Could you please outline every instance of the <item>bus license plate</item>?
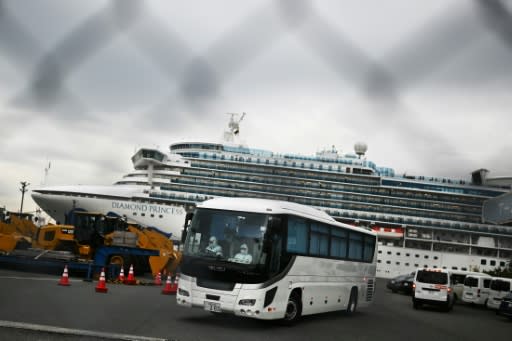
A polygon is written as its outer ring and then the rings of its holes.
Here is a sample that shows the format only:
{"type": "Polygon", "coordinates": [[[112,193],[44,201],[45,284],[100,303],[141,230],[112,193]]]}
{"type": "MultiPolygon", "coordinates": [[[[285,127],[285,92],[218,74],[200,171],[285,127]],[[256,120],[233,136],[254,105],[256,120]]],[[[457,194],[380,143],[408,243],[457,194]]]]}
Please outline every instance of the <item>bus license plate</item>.
{"type": "Polygon", "coordinates": [[[220,303],[214,302],[204,301],[204,310],[214,312],[221,312],[221,308],[220,303]]]}

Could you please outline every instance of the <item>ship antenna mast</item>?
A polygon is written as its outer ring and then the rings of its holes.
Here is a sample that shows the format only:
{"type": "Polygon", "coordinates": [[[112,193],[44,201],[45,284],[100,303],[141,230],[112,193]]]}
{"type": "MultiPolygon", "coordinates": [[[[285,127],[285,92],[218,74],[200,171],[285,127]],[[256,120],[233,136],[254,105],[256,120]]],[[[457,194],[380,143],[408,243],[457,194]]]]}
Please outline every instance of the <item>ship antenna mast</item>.
{"type": "Polygon", "coordinates": [[[44,176],[42,185],[46,185],[47,180],[49,171],[51,166],[51,162],[49,160],[48,165],[48,166],[44,168],[44,176]]]}
{"type": "Polygon", "coordinates": [[[240,127],[240,123],[243,119],[246,114],[244,111],[240,116],[240,118],[238,113],[227,113],[227,115],[231,115],[230,120],[228,125],[228,129],[224,133],[224,141],[229,142],[233,143],[235,137],[238,137],[240,127]]]}

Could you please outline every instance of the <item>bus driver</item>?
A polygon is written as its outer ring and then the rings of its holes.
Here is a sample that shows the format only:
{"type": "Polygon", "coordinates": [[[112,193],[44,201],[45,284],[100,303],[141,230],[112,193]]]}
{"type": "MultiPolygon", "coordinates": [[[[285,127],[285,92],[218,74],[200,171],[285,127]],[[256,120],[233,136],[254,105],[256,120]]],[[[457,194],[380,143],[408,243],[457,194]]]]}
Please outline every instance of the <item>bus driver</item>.
{"type": "Polygon", "coordinates": [[[206,248],[206,253],[212,254],[217,256],[221,256],[223,255],[221,246],[217,244],[217,239],[215,236],[211,236],[209,240],[209,243],[207,247],[206,248]]]}

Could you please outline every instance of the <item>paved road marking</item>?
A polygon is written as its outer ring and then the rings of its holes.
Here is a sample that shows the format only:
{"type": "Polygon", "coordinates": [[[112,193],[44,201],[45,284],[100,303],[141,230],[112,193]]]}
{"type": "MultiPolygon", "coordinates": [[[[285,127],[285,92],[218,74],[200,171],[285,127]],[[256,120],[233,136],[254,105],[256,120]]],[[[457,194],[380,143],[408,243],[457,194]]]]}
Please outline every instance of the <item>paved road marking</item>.
{"type": "Polygon", "coordinates": [[[120,340],[130,340],[153,341],[168,341],[168,339],[149,337],[135,335],[100,332],[86,330],[74,329],[51,326],[17,322],[7,321],[0,320],[0,327],[23,329],[52,333],[72,335],[83,336],[89,336],[101,338],[120,340]]]}
{"type": "MultiPolygon", "coordinates": [[[[57,277],[50,277],[52,278],[46,277],[33,277],[13,276],[0,276],[0,279],[7,279],[26,280],[45,281],[54,281],[58,282],[59,278],[57,277]]],[[[69,281],[76,282],[80,282],[84,280],[82,280],[69,278],[69,281]]]]}

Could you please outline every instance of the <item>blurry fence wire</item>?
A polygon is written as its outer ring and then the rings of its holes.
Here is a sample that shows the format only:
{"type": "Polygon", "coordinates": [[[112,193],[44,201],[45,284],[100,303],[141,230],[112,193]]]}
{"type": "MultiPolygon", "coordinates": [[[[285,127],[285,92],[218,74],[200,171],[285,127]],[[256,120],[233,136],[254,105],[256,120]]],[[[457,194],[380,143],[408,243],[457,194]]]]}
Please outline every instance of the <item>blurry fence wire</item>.
{"type": "Polygon", "coordinates": [[[215,41],[205,50],[198,54],[189,46],[184,38],[174,31],[172,22],[165,22],[153,13],[147,2],[132,0],[113,0],[77,24],[52,47],[45,46],[32,35],[24,22],[18,20],[8,1],[0,0],[0,56],[22,74],[27,74],[26,87],[12,98],[10,102],[27,105],[35,111],[39,110],[65,120],[70,111],[79,112],[85,117],[94,110],[94,103],[88,103],[68,85],[68,79],[96,54],[120,36],[126,37],[155,68],[172,84],[177,84],[176,89],[159,103],[154,103],[155,109],[165,103],[179,100],[193,108],[199,105],[206,105],[217,97],[222,86],[245,68],[254,59],[263,54],[284,35],[292,33],[298,37],[301,44],[326,65],[342,82],[351,84],[362,94],[379,105],[386,104],[386,108],[377,111],[372,119],[381,120],[384,115],[403,125],[408,134],[421,138],[435,140],[446,150],[455,149],[440,136],[428,135],[414,124],[414,117],[400,98],[402,91],[414,85],[466,50],[486,31],[495,34],[507,48],[512,47],[512,15],[504,0],[475,0],[466,9],[473,14],[461,13],[459,9],[447,12],[404,41],[385,60],[375,60],[316,10],[314,1],[301,1],[284,0],[267,3],[240,20],[238,25],[215,41]],[[481,26],[468,24],[468,15],[481,21],[481,26]]]}

